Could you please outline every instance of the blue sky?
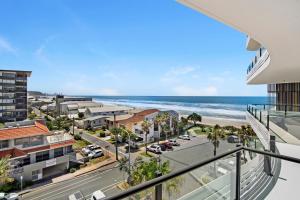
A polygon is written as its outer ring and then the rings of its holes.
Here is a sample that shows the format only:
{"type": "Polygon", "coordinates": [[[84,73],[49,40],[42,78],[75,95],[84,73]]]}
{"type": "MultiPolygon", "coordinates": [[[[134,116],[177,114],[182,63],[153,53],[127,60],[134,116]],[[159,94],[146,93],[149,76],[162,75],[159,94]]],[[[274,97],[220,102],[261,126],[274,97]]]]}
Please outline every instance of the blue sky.
{"type": "Polygon", "coordinates": [[[58,93],[84,95],[156,95],[255,96],[266,96],[266,86],[247,86],[245,80],[246,68],[254,54],[246,51],[245,46],[246,35],[205,16],[172,0],[87,0],[28,0],[24,1],[12,0],[1,0],[0,5],[0,68],[7,69],[32,70],[32,76],[29,80],[29,89],[51,93],[58,93]]]}

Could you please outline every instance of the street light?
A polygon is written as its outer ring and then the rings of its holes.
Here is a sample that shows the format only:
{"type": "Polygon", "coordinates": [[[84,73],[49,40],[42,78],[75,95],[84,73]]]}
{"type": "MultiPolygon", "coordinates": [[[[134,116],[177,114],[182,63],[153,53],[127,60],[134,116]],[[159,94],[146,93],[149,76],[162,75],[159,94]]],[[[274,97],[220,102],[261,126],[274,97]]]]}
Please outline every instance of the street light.
{"type": "Polygon", "coordinates": [[[21,174],[20,178],[21,186],[21,191],[22,193],[23,185],[23,176],[21,174]]]}

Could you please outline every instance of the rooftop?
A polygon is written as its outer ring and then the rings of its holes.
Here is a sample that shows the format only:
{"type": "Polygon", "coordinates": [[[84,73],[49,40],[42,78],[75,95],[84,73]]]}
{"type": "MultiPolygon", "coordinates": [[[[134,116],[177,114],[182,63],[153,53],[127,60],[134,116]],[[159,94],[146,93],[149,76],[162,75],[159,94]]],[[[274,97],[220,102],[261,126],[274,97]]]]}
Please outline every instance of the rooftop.
{"type": "Polygon", "coordinates": [[[12,139],[28,137],[42,135],[49,135],[50,133],[47,127],[39,122],[35,122],[35,124],[34,125],[19,127],[9,128],[5,128],[0,130],[0,140],[8,140],[12,139]]]}
{"type": "Polygon", "coordinates": [[[130,110],[133,108],[122,106],[104,106],[102,107],[94,107],[88,108],[89,112],[94,113],[108,112],[112,112],[123,111],[130,110]]]}

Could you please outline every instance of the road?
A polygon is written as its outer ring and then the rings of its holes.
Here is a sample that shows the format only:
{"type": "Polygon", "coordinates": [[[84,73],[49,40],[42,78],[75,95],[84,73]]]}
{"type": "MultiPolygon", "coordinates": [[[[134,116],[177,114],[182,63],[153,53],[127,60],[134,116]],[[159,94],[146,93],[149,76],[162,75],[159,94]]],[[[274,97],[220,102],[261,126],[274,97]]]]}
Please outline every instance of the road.
{"type": "Polygon", "coordinates": [[[103,171],[104,170],[99,170],[73,179],[58,183],[42,187],[42,188],[38,189],[24,195],[23,196],[22,200],[67,200],[68,196],[78,191],[82,192],[86,199],[90,198],[92,193],[97,190],[101,190],[107,196],[111,196],[121,191],[115,186],[119,183],[124,180],[123,173],[117,168],[113,168],[103,171]]]}

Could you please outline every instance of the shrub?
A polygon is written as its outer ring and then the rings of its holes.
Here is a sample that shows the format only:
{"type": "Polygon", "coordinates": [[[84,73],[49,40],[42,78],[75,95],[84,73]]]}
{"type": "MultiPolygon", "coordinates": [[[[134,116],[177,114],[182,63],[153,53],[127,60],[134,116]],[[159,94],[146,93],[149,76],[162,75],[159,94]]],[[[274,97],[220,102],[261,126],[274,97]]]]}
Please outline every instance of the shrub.
{"type": "Polygon", "coordinates": [[[82,135],[76,134],[74,136],[75,141],[76,140],[81,140],[82,139],[81,136],[82,135]]]}
{"type": "Polygon", "coordinates": [[[101,137],[105,137],[106,135],[104,131],[102,130],[99,131],[99,136],[101,137]]]}
{"type": "Polygon", "coordinates": [[[68,171],[71,173],[72,173],[76,172],[76,168],[72,168],[68,171]]]}

